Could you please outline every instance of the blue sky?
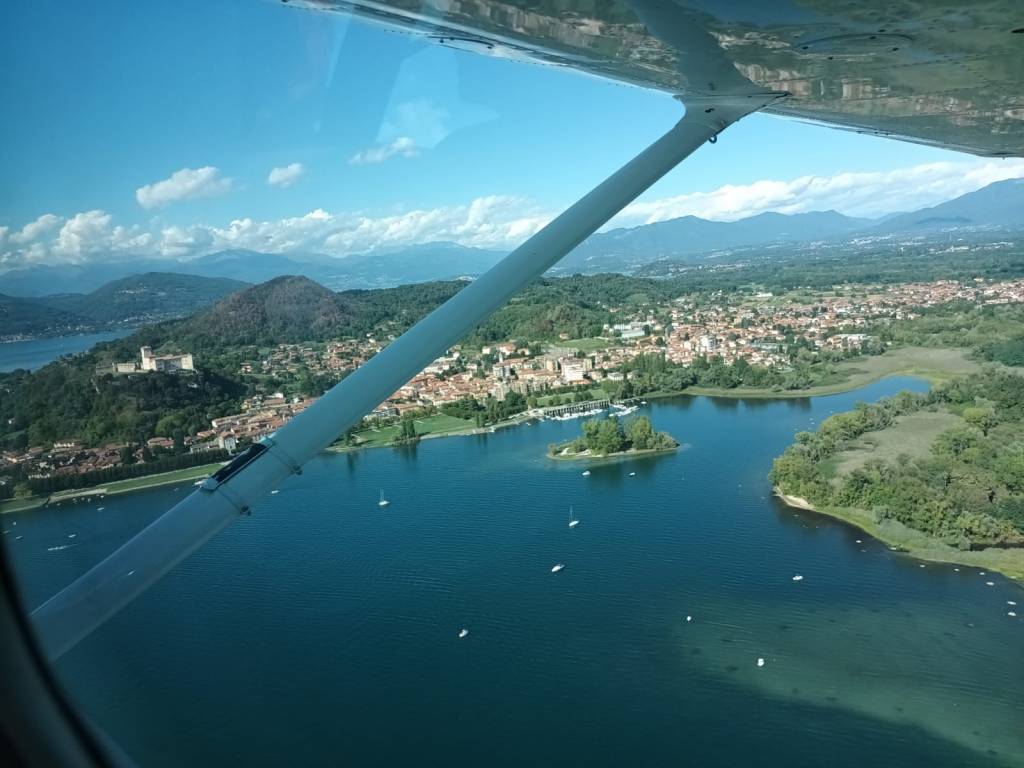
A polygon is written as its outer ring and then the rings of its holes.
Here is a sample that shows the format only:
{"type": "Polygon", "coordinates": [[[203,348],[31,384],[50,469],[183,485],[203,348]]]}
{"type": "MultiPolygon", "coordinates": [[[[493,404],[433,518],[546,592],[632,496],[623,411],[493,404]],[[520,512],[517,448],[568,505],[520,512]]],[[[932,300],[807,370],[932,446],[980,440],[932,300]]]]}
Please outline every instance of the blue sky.
{"type": "MultiPolygon", "coordinates": [[[[0,128],[0,266],[155,255],[183,258],[224,246],[345,253],[438,238],[498,248],[511,247],[665,131],[682,111],[671,97],[562,70],[454,51],[335,14],[312,13],[275,3],[246,0],[70,3],[39,0],[4,4],[0,18],[7,33],[0,57],[0,83],[8,109],[0,128]]],[[[955,153],[754,115],[728,130],[715,146],[706,146],[652,189],[617,222],[626,226],[688,213],[727,219],[769,210],[795,211],[835,207],[848,213],[870,215],[919,207],[985,184],[995,176],[1024,173],[955,153]]]]}

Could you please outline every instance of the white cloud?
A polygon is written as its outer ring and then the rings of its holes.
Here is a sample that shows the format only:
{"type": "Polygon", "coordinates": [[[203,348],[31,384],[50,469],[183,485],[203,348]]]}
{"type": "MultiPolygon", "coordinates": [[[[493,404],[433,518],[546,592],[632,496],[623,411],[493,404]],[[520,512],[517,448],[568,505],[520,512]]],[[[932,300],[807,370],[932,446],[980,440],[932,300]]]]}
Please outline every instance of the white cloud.
{"type": "Polygon", "coordinates": [[[267,184],[271,186],[289,187],[303,175],[305,169],[301,163],[296,162],[285,166],[272,168],[267,179],[267,184]]]}
{"type": "Polygon", "coordinates": [[[355,165],[364,165],[381,163],[396,156],[408,158],[416,157],[420,152],[412,138],[405,136],[401,136],[386,144],[360,151],[351,157],[349,163],[355,165]]]}
{"type": "Polygon", "coordinates": [[[240,248],[272,252],[285,252],[302,250],[321,251],[324,239],[339,225],[337,217],[319,208],[302,216],[269,221],[255,221],[251,218],[235,219],[226,228],[210,227],[209,231],[213,239],[212,251],[224,248],[240,248]]]}
{"type": "MultiPolygon", "coordinates": [[[[155,220],[147,227],[117,225],[110,214],[101,210],[84,211],[64,220],[52,213],[16,229],[0,227],[0,265],[6,268],[39,263],[76,263],[144,257],[186,259],[228,248],[241,248],[267,252],[321,253],[341,257],[351,254],[441,240],[482,248],[511,249],[550,221],[552,212],[523,197],[492,195],[477,198],[464,204],[410,210],[333,212],[319,208],[299,216],[266,220],[241,217],[223,225],[167,225],[155,220]]],[[[688,214],[726,221],[771,210],[789,213],[834,208],[848,214],[872,215],[929,206],[1005,178],[1024,177],[1024,160],[978,161],[921,165],[880,173],[844,173],[826,177],[803,177],[789,181],[765,180],[746,185],[726,185],[715,190],[635,203],[613,222],[619,225],[659,221],[688,214]]]]}
{"type": "Polygon", "coordinates": [[[470,204],[404,212],[388,216],[375,217],[352,215],[338,218],[334,221],[333,232],[324,239],[324,250],[329,253],[341,254],[434,241],[452,241],[467,246],[486,248],[510,248],[536,232],[550,220],[550,216],[525,199],[505,196],[488,196],[473,200],[470,204]]]}
{"type": "Polygon", "coordinates": [[[42,215],[35,220],[25,225],[21,230],[10,235],[10,241],[17,243],[29,243],[35,240],[41,235],[51,230],[60,224],[62,220],[59,216],[47,213],[42,215]]]}
{"type": "Polygon", "coordinates": [[[360,212],[332,213],[319,208],[301,216],[272,220],[236,219],[223,226],[166,226],[150,231],[142,228],[117,226],[109,213],[99,210],[79,213],[67,220],[53,238],[36,240],[30,248],[7,249],[0,239],[0,263],[9,268],[32,263],[74,263],[117,260],[131,257],[185,259],[230,248],[287,253],[291,252],[320,253],[342,257],[350,254],[441,240],[474,247],[508,249],[520,243],[550,221],[550,215],[526,199],[506,196],[486,196],[465,204],[376,215],[360,212]]]}
{"type": "Polygon", "coordinates": [[[229,190],[233,179],[221,177],[219,169],[212,165],[197,169],[184,168],[175,172],[167,179],[143,186],[136,190],[136,199],[142,207],[148,209],[161,207],[174,202],[182,200],[209,197],[222,194],[229,190]]]}
{"type": "Polygon", "coordinates": [[[909,211],[934,205],[978,189],[990,183],[1009,178],[1024,177],[1024,159],[932,163],[882,172],[849,172],[828,176],[805,176],[787,181],[764,180],[745,185],[726,185],[709,192],[699,192],[635,203],[627,207],[616,219],[616,223],[646,224],[689,215],[728,221],[773,211],[789,214],[834,209],[848,215],[872,217],[899,211],[909,211]]]}
{"type": "Polygon", "coordinates": [[[197,226],[189,227],[170,226],[162,229],[158,238],[153,241],[160,256],[171,258],[181,258],[190,256],[201,252],[211,244],[213,240],[212,236],[206,228],[197,226]]]}
{"type": "Polygon", "coordinates": [[[48,247],[38,242],[37,257],[45,255],[43,249],[48,249],[48,254],[59,261],[74,262],[89,261],[93,256],[109,261],[147,251],[155,240],[153,235],[136,227],[128,228],[113,224],[111,215],[101,210],[94,210],[79,213],[67,220],[60,229],[56,238],[48,247]]]}
{"type": "Polygon", "coordinates": [[[208,229],[214,239],[210,249],[241,248],[274,252],[305,251],[340,256],[382,248],[394,247],[441,240],[458,242],[462,245],[489,248],[506,248],[514,246],[543,226],[551,217],[528,201],[515,197],[491,196],[477,199],[466,205],[412,210],[388,215],[374,216],[358,213],[332,213],[318,209],[299,217],[259,222],[249,218],[233,220],[227,227],[208,229]]]}

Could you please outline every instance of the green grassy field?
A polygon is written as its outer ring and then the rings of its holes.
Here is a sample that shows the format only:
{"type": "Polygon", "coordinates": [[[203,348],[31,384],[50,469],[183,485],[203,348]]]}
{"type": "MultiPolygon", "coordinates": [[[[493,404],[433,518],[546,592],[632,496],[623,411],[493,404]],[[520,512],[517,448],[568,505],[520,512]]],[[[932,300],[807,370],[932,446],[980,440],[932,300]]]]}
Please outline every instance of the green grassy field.
{"type": "Polygon", "coordinates": [[[108,494],[122,493],[156,486],[196,480],[210,475],[222,466],[221,462],[217,462],[159,474],[108,483],[103,486],[108,494]]]}
{"type": "Polygon", "coordinates": [[[865,434],[851,447],[841,452],[830,461],[831,477],[840,478],[861,467],[870,459],[894,460],[902,453],[914,458],[921,458],[929,455],[932,442],[942,432],[964,421],[959,417],[946,411],[933,412],[923,411],[899,417],[894,425],[882,430],[865,434]]]}
{"type": "Polygon", "coordinates": [[[592,352],[609,348],[611,341],[607,339],[597,337],[581,338],[556,342],[555,346],[580,350],[584,352],[592,352]]]}
{"type": "Polygon", "coordinates": [[[686,390],[686,394],[692,394],[725,397],[772,398],[809,397],[841,393],[862,387],[888,376],[897,375],[917,376],[935,383],[980,370],[980,364],[967,357],[969,349],[943,348],[902,347],[877,356],[865,357],[839,363],[833,381],[801,390],[783,391],[744,388],[726,389],[692,387],[686,390]]]}
{"type": "MultiPolygon", "coordinates": [[[[555,395],[547,395],[538,398],[538,405],[542,407],[550,405],[553,398],[557,396],[562,400],[561,404],[564,405],[572,404],[571,400],[576,397],[574,392],[569,394],[555,395]],[[567,397],[570,400],[567,402],[567,397]]],[[[594,387],[587,391],[587,399],[605,399],[609,396],[606,391],[598,387],[594,387]]]]}
{"type": "MultiPolygon", "coordinates": [[[[470,420],[462,419],[444,414],[435,414],[424,418],[415,420],[415,426],[418,435],[424,436],[433,434],[465,431],[475,428],[475,423],[470,420]]],[[[356,448],[369,448],[390,445],[399,432],[400,427],[396,424],[374,429],[368,429],[356,433],[356,448]]]]}
{"type": "Polygon", "coordinates": [[[431,434],[442,432],[461,431],[467,429],[475,428],[475,422],[444,414],[435,414],[424,419],[419,419],[415,420],[416,429],[418,434],[431,434]]]}
{"type": "Polygon", "coordinates": [[[854,383],[853,386],[859,386],[886,376],[899,374],[920,376],[931,381],[942,381],[958,375],[964,375],[976,372],[981,368],[980,364],[968,357],[970,351],[966,349],[950,348],[904,347],[888,351],[882,355],[866,357],[843,363],[837,366],[840,372],[845,372],[854,383]]]}

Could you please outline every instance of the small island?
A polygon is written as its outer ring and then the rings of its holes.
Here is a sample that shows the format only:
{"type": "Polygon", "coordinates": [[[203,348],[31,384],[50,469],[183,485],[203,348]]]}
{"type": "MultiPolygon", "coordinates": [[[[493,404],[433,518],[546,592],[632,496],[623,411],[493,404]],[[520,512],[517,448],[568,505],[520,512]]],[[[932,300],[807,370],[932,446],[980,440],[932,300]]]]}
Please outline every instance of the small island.
{"type": "Polygon", "coordinates": [[[566,443],[549,445],[548,457],[558,459],[605,458],[656,453],[676,450],[680,444],[666,432],[656,432],[649,418],[641,416],[631,420],[623,425],[616,416],[612,415],[602,419],[589,419],[583,423],[581,436],[566,443]]]}

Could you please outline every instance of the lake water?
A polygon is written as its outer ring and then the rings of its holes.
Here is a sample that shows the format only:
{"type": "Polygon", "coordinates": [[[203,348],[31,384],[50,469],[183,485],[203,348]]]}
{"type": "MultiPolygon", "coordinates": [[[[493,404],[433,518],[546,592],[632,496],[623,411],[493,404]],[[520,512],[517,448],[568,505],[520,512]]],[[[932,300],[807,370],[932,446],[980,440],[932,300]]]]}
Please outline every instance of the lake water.
{"type": "Polygon", "coordinates": [[[85,351],[100,342],[121,338],[131,333],[135,329],[119,329],[121,330],[92,334],[74,335],[5,343],[0,344],[0,372],[8,372],[20,369],[36,370],[63,355],[73,354],[85,351]]]}
{"type": "MultiPolygon", "coordinates": [[[[544,458],[546,445],[577,433],[579,422],[549,422],[481,436],[423,441],[416,448],[321,456],[244,519],[236,522],[59,662],[59,676],[87,713],[144,766],[235,765],[779,766],[1022,766],[1024,756],[1024,622],[1007,616],[1007,600],[1024,603],[1024,590],[999,575],[910,559],[833,520],[785,507],[771,497],[765,472],[796,431],[812,428],[828,415],[923,382],[893,377],[854,393],[805,400],[755,401],[685,398],[654,403],[645,411],[686,445],[677,454],[601,465],[555,462],[544,458]],[[569,504],[582,522],[568,529],[569,504]],[[392,505],[377,507],[381,487],[392,505]]],[[[75,504],[3,518],[10,546],[30,605],[37,605],[192,489],[168,487],[89,504],[75,504]]]]}

